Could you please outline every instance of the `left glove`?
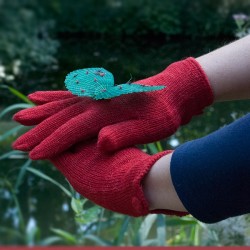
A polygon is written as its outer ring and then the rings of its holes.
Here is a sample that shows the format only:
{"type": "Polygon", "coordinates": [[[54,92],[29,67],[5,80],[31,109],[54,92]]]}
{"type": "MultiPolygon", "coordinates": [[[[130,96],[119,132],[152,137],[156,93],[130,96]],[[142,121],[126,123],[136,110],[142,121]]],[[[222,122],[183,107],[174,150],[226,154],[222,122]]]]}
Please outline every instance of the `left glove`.
{"type": "Polygon", "coordinates": [[[25,151],[30,151],[30,157],[33,159],[43,159],[50,158],[57,154],[66,150],[77,142],[84,141],[98,136],[98,146],[104,151],[113,152],[117,150],[135,145],[148,143],[163,139],[173,134],[180,126],[188,123],[194,115],[201,114],[204,108],[213,102],[213,94],[206,75],[197,61],[193,58],[189,58],[172,64],[160,73],[135,83],[151,86],[166,86],[163,90],[119,96],[110,100],[93,100],[87,97],[74,97],[70,94],[60,91],[56,97],[55,92],[34,93],[30,96],[31,100],[36,100],[43,103],[47,97],[50,102],[40,106],[18,112],[14,117],[15,120],[25,125],[37,125],[36,127],[18,139],[14,144],[15,148],[25,151]]]}
{"type": "Polygon", "coordinates": [[[80,144],[77,144],[66,151],[49,160],[63,173],[75,190],[95,203],[110,210],[121,213],[133,216],[143,216],[152,213],[166,213],[164,214],[183,216],[188,214],[183,212],[168,210],[161,210],[149,211],[148,203],[144,196],[142,185],[142,180],[149,171],[155,162],[164,155],[170,153],[170,151],[162,152],[151,156],[134,147],[124,149],[113,154],[106,154],[97,149],[97,142],[94,140],[80,144]]]}

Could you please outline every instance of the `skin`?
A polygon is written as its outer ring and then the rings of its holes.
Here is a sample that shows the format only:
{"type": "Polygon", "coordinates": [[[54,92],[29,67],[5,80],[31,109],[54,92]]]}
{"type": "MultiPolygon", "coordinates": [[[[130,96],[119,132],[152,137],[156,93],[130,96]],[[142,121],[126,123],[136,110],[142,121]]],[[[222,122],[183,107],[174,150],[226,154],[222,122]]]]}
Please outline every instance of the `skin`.
{"type": "MultiPolygon", "coordinates": [[[[197,58],[196,59],[204,70],[208,78],[214,94],[214,101],[216,102],[246,99],[250,99],[250,35],[246,36],[246,37],[197,58]]],[[[171,154],[164,156],[155,163],[143,181],[143,187],[145,196],[148,201],[150,210],[159,209],[169,209],[179,211],[187,211],[183,205],[176,192],[171,179],[170,168],[172,153],[171,154]]]]}

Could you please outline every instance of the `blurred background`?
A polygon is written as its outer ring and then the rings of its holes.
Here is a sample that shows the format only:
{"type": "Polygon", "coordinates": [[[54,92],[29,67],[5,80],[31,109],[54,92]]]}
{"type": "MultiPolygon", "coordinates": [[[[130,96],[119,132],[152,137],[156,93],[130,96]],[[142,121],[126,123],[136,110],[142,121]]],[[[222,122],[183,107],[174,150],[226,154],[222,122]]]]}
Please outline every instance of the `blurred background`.
{"type": "MultiPolygon", "coordinates": [[[[0,0],[0,175],[0,245],[95,245],[119,246],[212,245],[250,245],[250,217],[246,215],[230,219],[211,225],[200,223],[190,216],[181,218],[158,215],[152,215],[137,219],[111,212],[97,206],[88,201],[75,192],[61,174],[47,161],[32,161],[28,159],[27,154],[11,150],[11,144],[19,134],[24,133],[27,129],[11,121],[12,115],[19,110],[34,105],[25,98],[28,94],[38,90],[53,90],[64,89],[64,79],[67,73],[78,68],[93,67],[104,67],[114,74],[116,83],[126,83],[132,76],[132,82],[158,73],[171,63],[189,56],[196,57],[244,36],[250,34],[250,2],[246,0],[222,0],[210,1],[166,0],[162,1],[146,0],[51,0],[0,0]]],[[[186,141],[201,137],[231,122],[249,112],[250,102],[246,100],[215,104],[205,110],[204,115],[195,118],[186,126],[179,129],[175,135],[163,141],[142,146],[150,153],[173,148],[186,141]]]]}

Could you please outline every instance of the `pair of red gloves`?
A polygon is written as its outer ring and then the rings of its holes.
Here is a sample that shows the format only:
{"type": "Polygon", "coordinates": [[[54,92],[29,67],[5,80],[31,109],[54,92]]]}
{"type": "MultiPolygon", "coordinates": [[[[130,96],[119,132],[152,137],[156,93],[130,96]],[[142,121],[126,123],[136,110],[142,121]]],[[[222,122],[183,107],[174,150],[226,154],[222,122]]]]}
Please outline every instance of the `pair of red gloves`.
{"type": "MultiPolygon", "coordinates": [[[[144,153],[133,145],[148,143],[165,138],[173,134],[179,126],[188,123],[193,116],[201,114],[203,109],[213,102],[213,94],[207,78],[197,61],[193,58],[188,58],[172,64],[159,74],[137,82],[146,85],[162,85],[167,86],[162,90],[150,92],[125,95],[109,100],[94,100],[87,97],[77,97],[66,91],[42,91],[29,95],[29,99],[39,106],[20,111],[14,116],[14,120],[24,125],[36,126],[16,140],[12,147],[19,150],[28,151],[31,159],[49,159],[65,176],[77,192],[96,203],[110,210],[134,216],[140,216],[150,213],[142,188],[142,180],[157,160],[169,152],[162,152],[152,156],[144,153]]],[[[187,213],[168,210],[150,212],[160,212],[168,214],[183,215],[187,213]]]]}

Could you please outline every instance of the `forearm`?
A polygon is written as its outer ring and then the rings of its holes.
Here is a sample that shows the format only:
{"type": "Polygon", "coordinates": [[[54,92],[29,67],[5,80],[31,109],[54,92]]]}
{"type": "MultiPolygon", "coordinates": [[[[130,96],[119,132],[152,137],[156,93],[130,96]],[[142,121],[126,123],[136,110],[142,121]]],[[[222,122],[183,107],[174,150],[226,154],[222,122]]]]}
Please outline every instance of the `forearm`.
{"type": "Polygon", "coordinates": [[[246,37],[202,56],[197,58],[196,59],[202,67],[208,77],[211,87],[214,93],[214,101],[223,101],[245,99],[250,99],[250,35],[246,37]]]}
{"type": "Polygon", "coordinates": [[[250,113],[229,125],[222,128],[202,138],[185,143],[177,148],[173,153],[163,157],[155,163],[144,182],[144,191],[151,210],[156,209],[168,209],[180,211],[187,211],[202,222],[213,223],[234,216],[245,214],[250,212],[250,161],[249,153],[250,143],[250,113]]]}

